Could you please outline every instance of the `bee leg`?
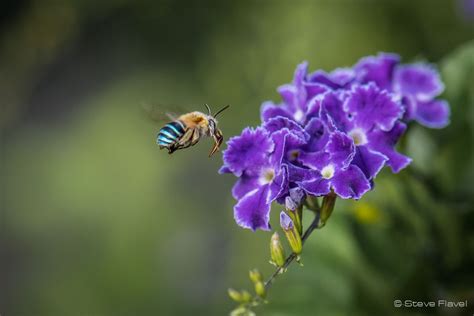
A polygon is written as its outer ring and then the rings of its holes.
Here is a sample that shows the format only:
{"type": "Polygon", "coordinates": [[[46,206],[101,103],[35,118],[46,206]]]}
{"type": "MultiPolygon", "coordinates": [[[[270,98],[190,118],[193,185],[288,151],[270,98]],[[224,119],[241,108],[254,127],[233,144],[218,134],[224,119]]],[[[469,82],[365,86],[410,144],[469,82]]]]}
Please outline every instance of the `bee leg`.
{"type": "Polygon", "coordinates": [[[214,136],[214,144],[210,151],[209,156],[210,157],[219,150],[221,144],[223,140],[223,137],[219,135],[220,136],[214,136]]]}
{"type": "Polygon", "coordinates": [[[185,133],[179,140],[179,141],[175,143],[172,145],[173,149],[173,151],[190,147],[192,144],[192,139],[195,131],[193,130],[195,129],[188,129],[185,133]]]}
{"type": "Polygon", "coordinates": [[[196,129],[195,129],[193,134],[191,140],[190,146],[194,146],[198,142],[200,138],[200,134],[198,130],[196,129]]]}

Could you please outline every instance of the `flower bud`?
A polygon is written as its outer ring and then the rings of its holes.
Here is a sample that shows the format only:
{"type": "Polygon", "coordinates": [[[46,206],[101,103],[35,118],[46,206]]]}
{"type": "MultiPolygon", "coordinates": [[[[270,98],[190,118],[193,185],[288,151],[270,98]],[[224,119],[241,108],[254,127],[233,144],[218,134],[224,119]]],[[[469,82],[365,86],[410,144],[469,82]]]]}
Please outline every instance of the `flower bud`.
{"type": "Polygon", "coordinates": [[[239,303],[243,302],[243,298],[242,293],[234,289],[230,288],[228,290],[228,294],[231,299],[239,303]]]}
{"type": "Polygon", "coordinates": [[[305,204],[308,209],[314,212],[318,212],[320,210],[319,201],[318,203],[318,198],[310,195],[306,197],[305,204]]]}
{"type": "Polygon", "coordinates": [[[320,220],[320,224],[319,227],[323,227],[324,226],[331,215],[333,211],[335,205],[336,197],[337,197],[335,193],[334,192],[330,192],[330,193],[325,196],[324,196],[321,208],[320,220]]]}
{"type": "Polygon", "coordinates": [[[301,188],[297,187],[289,190],[289,193],[292,200],[298,205],[302,204],[303,200],[305,197],[305,192],[301,188]]]}
{"type": "Polygon", "coordinates": [[[260,281],[255,283],[255,291],[258,296],[262,298],[265,298],[266,294],[266,290],[263,282],[260,281]]]}
{"type": "Polygon", "coordinates": [[[270,248],[271,258],[271,262],[278,267],[282,267],[284,265],[285,261],[285,255],[283,247],[280,241],[279,235],[276,231],[272,236],[271,239],[270,248]]]}
{"type": "Polygon", "coordinates": [[[245,290],[241,291],[240,292],[231,288],[228,289],[228,294],[232,300],[233,300],[239,303],[247,303],[251,301],[252,300],[252,296],[249,292],[245,290]]]}
{"type": "Polygon", "coordinates": [[[242,298],[242,302],[247,303],[251,301],[252,300],[252,296],[248,291],[244,290],[242,290],[241,293],[242,298]]]}
{"type": "Polygon", "coordinates": [[[254,283],[261,282],[263,279],[262,274],[256,269],[252,269],[254,270],[250,270],[249,273],[250,280],[254,283]]]}
{"type": "Polygon", "coordinates": [[[291,210],[293,211],[297,209],[298,205],[290,196],[287,196],[285,199],[285,207],[287,210],[291,210]]]}
{"type": "Polygon", "coordinates": [[[302,252],[302,242],[300,234],[294,224],[292,220],[285,212],[281,212],[280,215],[280,224],[282,228],[284,231],[286,237],[293,252],[298,255],[302,252]]]}
{"type": "Polygon", "coordinates": [[[302,207],[296,203],[295,202],[292,198],[288,196],[285,200],[285,205],[287,212],[288,216],[290,217],[298,232],[301,234],[303,229],[302,224],[302,207]]]}
{"type": "Polygon", "coordinates": [[[240,306],[238,307],[232,311],[231,310],[230,316],[255,316],[255,313],[244,306],[240,306]]]}

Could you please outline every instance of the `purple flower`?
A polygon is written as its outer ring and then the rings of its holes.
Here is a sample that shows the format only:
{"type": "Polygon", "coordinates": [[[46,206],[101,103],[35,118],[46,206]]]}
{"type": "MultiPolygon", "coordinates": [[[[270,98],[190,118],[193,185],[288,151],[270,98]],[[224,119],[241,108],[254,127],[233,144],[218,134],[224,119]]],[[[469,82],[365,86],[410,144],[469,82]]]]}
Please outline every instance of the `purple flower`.
{"type": "Polygon", "coordinates": [[[410,65],[400,66],[395,70],[393,87],[394,91],[403,95],[409,95],[420,101],[427,101],[431,100],[440,94],[444,90],[444,86],[439,77],[438,73],[432,68],[423,64],[418,64],[414,65],[410,65]]]}
{"type": "Polygon", "coordinates": [[[393,72],[395,68],[398,64],[400,60],[399,56],[395,54],[384,53],[380,53],[376,56],[370,56],[362,58],[355,66],[355,70],[357,77],[358,82],[363,84],[373,82],[378,86],[383,89],[390,89],[392,80],[393,72]]]}
{"type": "Polygon", "coordinates": [[[353,87],[350,92],[342,97],[338,94],[330,93],[325,96],[321,103],[321,118],[327,121],[328,126],[345,133],[352,138],[356,147],[353,163],[362,170],[368,179],[374,178],[386,162],[392,168],[392,172],[398,172],[409,164],[411,160],[395,151],[394,146],[405,129],[403,123],[398,122],[403,113],[403,108],[390,94],[372,84],[353,87]],[[397,124],[396,133],[392,132],[397,124]]]}
{"type": "Polygon", "coordinates": [[[344,133],[336,131],[332,133],[323,151],[308,153],[302,153],[299,159],[305,167],[309,167],[309,171],[299,171],[303,175],[297,184],[309,194],[317,196],[326,195],[333,189],[341,198],[351,198],[358,199],[371,188],[369,181],[359,167],[351,164],[356,153],[356,149],[353,140],[344,133]]]}
{"type": "Polygon", "coordinates": [[[277,89],[282,98],[283,102],[282,104],[278,105],[270,101],[265,102],[262,104],[261,115],[262,121],[267,121],[272,118],[279,117],[285,117],[299,124],[302,124],[309,119],[306,115],[312,104],[311,100],[331,89],[320,82],[312,82],[307,79],[307,62],[302,62],[295,71],[293,82],[290,84],[286,84],[281,86],[277,89]]]}
{"type": "MultiPolygon", "coordinates": [[[[262,126],[255,129],[245,128],[241,135],[230,139],[223,155],[224,165],[219,172],[234,174],[238,179],[231,192],[238,203],[234,206],[234,217],[239,225],[246,228],[270,230],[269,217],[271,203],[275,201],[286,206],[289,211],[302,204],[306,196],[325,196],[332,191],[344,199],[359,199],[374,186],[374,179],[381,169],[387,164],[395,174],[408,165],[412,159],[398,152],[395,147],[407,128],[406,122],[414,120],[426,126],[437,128],[445,126],[449,120],[449,106],[445,101],[436,99],[444,88],[439,76],[434,68],[423,64],[401,65],[399,55],[380,53],[379,55],[362,58],[353,68],[340,68],[330,72],[318,70],[308,75],[306,61],[296,68],[292,82],[277,88],[283,102],[278,104],[268,101],[263,104],[261,110],[262,126]]],[[[292,224],[291,219],[283,213],[281,220],[282,227],[289,229],[292,224]]]]}
{"type": "Polygon", "coordinates": [[[398,55],[385,53],[381,53],[376,56],[363,57],[354,67],[357,79],[360,84],[373,83],[379,87],[395,94],[400,98],[405,109],[404,121],[408,122],[414,120],[427,127],[434,128],[442,128],[449,124],[449,105],[444,101],[434,99],[444,91],[444,86],[437,71],[433,66],[421,63],[405,65],[399,63],[400,59],[398,55]]]}
{"type": "Polygon", "coordinates": [[[270,135],[265,129],[261,128],[254,129],[246,128],[240,136],[233,137],[229,140],[227,149],[224,154],[224,165],[221,169],[221,173],[232,173],[240,178],[235,185],[232,192],[238,202],[234,209],[234,217],[240,226],[254,230],[258,229],[269,230],[269,215],[271,203],[287,190],[288,184],[287,166],[282,163],[284,153],[286,138],[290,132],[287,128],[283,129],[270,135]]]}
{"type": "Polygon", "coordinates": [[[422,125],[433,128],[441,128],[449,124],[449,116],[450,112],[447,102],[440,100],[435,100],[436,97],[443,92],[444,88],[438,73],[433,67],[423,64],[401,66],[397,68],[394,74],[393,87],[394,92],[403,97],[403,102],[407,110],[405,117],[406,120],[415,120],[422,125]]]}

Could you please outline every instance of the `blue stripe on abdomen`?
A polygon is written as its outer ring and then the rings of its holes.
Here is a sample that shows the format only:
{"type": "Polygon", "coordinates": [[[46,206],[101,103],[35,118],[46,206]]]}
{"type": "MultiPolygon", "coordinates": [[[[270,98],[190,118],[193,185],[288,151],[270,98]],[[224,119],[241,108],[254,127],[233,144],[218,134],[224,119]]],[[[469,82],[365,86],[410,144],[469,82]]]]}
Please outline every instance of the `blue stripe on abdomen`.
{"type": "Polygon", "coordinates": [[[171,145],[167,143],[165,143],[160,141],[159,143],[158,141],[158,145],[165,147],[167,147],[171,145]]]}
{"type": "Polygon", "coordinates": [[[169,139],[174,140],[179,136],[177,135],[176,135],[168,130],[169,129],[162,128],[164,129],[161,129],[159,133],[169,139]]]}
{"type": "Polygon", "coordinates": [[[167,126],[173,129],[173,131],[175,131],[177,135],[181,136],[185,131],[183,123],[182,123],[179,121],[175,121],[167,124],[167,126]]]}
{"type": "Polygon", "coordinates": [[[157,137],[157,143],[162,146],[168,146],[173,143],[177,141],[180,137],[181,138],[185,131],[183,123],[182,123],[178,121],[174,121],[167,124],[162,128],[160,130],[157,137]]]}
{"type": "Polygon", "coordinates": [[[171,139],[165,135],[161,133],[161,130],[159,134],[158,133],[157,142],[158,144],[163,146],[167,146],[173,143],[174,143],[174,139],[171,139]]]}
{"type": "Polygon", "coordinates": [[[162,128],[162,131],[165,131],[169,133],[175,137],[179,138],[180,137],[184,134],[184,130],[179,124],[179,123],[177,124],[174,122],[170,123],[169,123],[162,128]]]}

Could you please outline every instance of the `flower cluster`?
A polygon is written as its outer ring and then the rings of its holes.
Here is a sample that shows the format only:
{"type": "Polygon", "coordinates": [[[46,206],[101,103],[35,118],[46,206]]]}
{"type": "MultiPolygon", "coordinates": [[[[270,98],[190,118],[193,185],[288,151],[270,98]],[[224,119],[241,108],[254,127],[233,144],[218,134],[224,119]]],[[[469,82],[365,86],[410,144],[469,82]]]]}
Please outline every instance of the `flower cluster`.
{"type": "Polygon", "coordinates": [[[415,121],[430,128],[442,128],[449,123],[449,106],[445,101],[436,99],[444,87],[436,70],[428,64],[400,64],[398,55],[381,53],[379,55],[363,58],[351,68],[339,68],[329,73],[319,70],[308,74],[306,61],[299,65],[295,72],[293,82],[279,87],[278,91],[282,99],[282,103],[265,102],[261,109],[262,125],[256,128],[245,128],[240,136],[232,137],[223,155],[224,164],[219,173],[231,173],[239,178],[231,193],[238,201],[234,208],[234,215],[237,223],[244,228],[270,230],[269,215],[272,201],[284,203],[293,188],[301,188],[307,195],[324,196],[332,191],[343,199],[358,199],[374,187],[374,180],[381,168],[388,165],[395,174],[409,164],[411,159],[395,150],[395,146],[407,127],[406,122],[415,121]]]}

